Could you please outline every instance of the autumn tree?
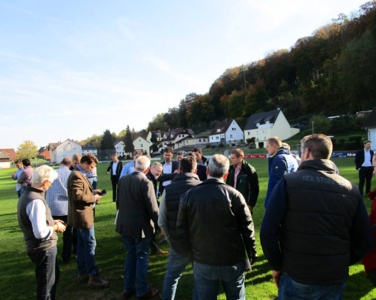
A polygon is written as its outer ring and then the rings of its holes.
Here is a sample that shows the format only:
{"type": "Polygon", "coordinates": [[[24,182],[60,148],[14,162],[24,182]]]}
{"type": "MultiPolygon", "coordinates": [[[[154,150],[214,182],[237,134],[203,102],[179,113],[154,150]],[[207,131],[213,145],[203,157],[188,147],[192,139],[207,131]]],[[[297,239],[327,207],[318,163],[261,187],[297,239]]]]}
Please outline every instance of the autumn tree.
{"type": "Polygon", "coordinates": [[[30,159],[30,160],[38,156],[38,149],[36,145],[31,141],[30,140],[26,140],[22,144],[21,143],[17,149],[17,158],[20,159],[30,159]]]}

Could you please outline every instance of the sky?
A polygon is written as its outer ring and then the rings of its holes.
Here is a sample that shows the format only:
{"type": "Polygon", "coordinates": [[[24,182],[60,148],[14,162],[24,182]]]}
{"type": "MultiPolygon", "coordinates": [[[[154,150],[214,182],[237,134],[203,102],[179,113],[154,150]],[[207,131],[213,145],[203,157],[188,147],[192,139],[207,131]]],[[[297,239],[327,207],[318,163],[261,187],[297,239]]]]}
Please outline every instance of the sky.
{"type": "Polygon", "coordinates": [[[318,0],[314,1],[296,0],[195,0],[187,1],[145,0],[141,1],[115,0],[110,1],[80,0],[53,1],[49,0],[0,0],[0,148],[17,148],[26,140],[31,140],[39,147],[65,140],[69,138],[80,141],[95,134],[102,134],[106,129],[118,133],[129,126],[137,131],[146,128],[156,115],[178,106],[181,99],[190,93],[203,94],[208,92],[211,85],[227,69],[257,61],[279,49],[290,49],[299,38],[312,35],[314,31],[331,22],[341,13],[351,16],[367,0],[318,0]]]}

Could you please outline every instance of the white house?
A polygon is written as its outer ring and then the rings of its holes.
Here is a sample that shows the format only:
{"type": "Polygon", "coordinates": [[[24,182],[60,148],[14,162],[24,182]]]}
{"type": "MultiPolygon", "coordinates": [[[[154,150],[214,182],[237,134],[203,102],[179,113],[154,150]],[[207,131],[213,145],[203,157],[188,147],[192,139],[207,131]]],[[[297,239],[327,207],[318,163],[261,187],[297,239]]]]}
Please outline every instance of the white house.
{"type": "Polygon", "coordinates": [[[82,155],[83,151],[82,152],[82,147],[79,143],[74,141],[70,139],[68,139],[63,142],[53,143],[49,144],[50,157],[51,163],[60,163],[64,157],[72,157],[75,153],[82,155]]]}
{"type": "Polygon", "coordinates": [[[205,146],[209,143],[209,139],[208,136],[204,136],[188,137],[187,135],[187,137],[180,140],[175,143],[175,148],[190,147],[192,148],[197,147],[201,147],[201,148],[205,146]]]}
{"type": "Polygon", "coordinates": [[[171,147],[172,149],[176,149],[180,147],[178,145],[181,140],[194,137],[194,133],[192,129],[178,128],[177,128],[167,132],[165,132],[162,138],[161,143],[163,148],[167,147],[171,147]]]}
{"type": "Polygon", "coordinates": [[[214,127],[209,136],[209,143],[212,144],[228,144],[235,145],[240,142],[245,140],[244,139],[244,135],[242,130],[235,120],[234,119],[230,121],[230,120],[225,119],[227,120],[221,122],[217,122],[214,127]]]}
{"type": "Polygon", "coordinates": [[[90,144],[89,144],[82,146],[82,151],[83,155],[88,154],[90,153],[96,155],[97,157],[98,153],[98,152],[95,146],[90,144]]]}
{"type": "Polygon", "coordinates": [[[375,106],[372,111],[369,115],[367,119],[364,124],[364,126],[368,132],[368,140],[372,141],[371,142],[371,146],[372,150],[376,150],[376,106],[375,106]]]}
{"type": "Polygon", "coordinates": [[[152,144],[152,143],[148,141],[144,138],[141,136],[140,136],[135,139],[134,139],[133,143],[135,151],[136,150],[140,150],[148,155],[150,155],[150,148],[152,144]]]}
{"type": "Polygon", "coordinates": [[[118,157],[123,157],[125,155],[124,150],[125,145],[123,141],[119,141],[114,144],[115,151],[118,157]]]}
{"type": "Polygon", "coordinates": [[[262,148],[266,147],[266,140],[273,136],[278,136],[281,140],[285,140],[298,133],[299,133],[300,129],[291,127],[288,121],[281,110],[277,110],[271,111],[252,115],[248,119],[247,123],[244,129],[244,136],[245,140],[254,138],[255,142],[256,148],[262,148]]]}
{"type": "Polygon", "coordinates": [[[0,152],[0,169],[9,169],[10,167],[10,158],[8,154],[8,153],[1,151],[0,152]]]}

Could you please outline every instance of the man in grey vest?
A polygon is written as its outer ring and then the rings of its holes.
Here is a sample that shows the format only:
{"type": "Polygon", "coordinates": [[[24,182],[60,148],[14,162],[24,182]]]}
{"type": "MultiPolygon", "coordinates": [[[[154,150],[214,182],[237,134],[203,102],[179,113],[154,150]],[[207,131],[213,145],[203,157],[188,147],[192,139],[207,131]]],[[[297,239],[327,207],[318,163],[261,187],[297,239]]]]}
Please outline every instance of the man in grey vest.
{"type": "MultiPolygon", "coordinates": [[[[171,245],[171,250],[167,267],[167,272],[165,276],[162,295],[162,299],[175,299],[175,296],[178,282],[187,264],[191,263],[191,258],[183,255],[179,254],[179,240],[177,239],[176,224],[180,200],[181,195],[193,187],[201,183],[198,177],[195,173],[197,164],[194,155],[187,155],[180,160],[179,173],[175,176],[170,185],[166,186],[161,199],[158,223],[167,240],[171,245]]],[[[194,295],[193,299],[197,299],[197,295],[194,295]]]]}
{"type": "Polygon", "coordinates": [[[56,287],[59,275],[59,269],[56,264],[57,246],[56,248],[58,238],[55,232],[64,232],[66,227],[61,220],[53,220],[50,210],[45,200],[45,192],[51,185],[58,175],[55,170],[45,164],[36,169],[31,178],[31,185],[26,187],[18,202],[18,222],[25,238],[27,254],[35,265],[35,272],[37,280],[37,299],[55,299],[56,287]]]}
{"type": "Polygon", "coordinates": [[[368,252],[372,249],[374,242],[371,234],[367,212],[358,188],[340,175],[336,174],[329,159],[332,152],[332,143],[329,137],[321,134],[315,134],[304,137],[301,142],[301,164],[297,172],[285,175],[274,187],[261,225],[260,236],[263,251],[273,269],[272,275],[278,289],[278,299],[341,299],[347,281],[349,265],[356,263],[368,252]]]}

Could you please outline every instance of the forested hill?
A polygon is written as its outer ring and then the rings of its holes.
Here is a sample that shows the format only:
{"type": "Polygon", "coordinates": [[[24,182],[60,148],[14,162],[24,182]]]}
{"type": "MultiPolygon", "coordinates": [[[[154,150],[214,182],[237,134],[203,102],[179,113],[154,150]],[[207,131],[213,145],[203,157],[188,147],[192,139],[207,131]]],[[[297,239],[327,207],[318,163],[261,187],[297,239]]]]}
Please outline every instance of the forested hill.
{"type": "Polygon", "coordinates": [[[357,12],[350,17],[342,14],[330,23],[318,29],[310,36],[300,38],[289,50],[285,49],[279,50],[269,55],[263,59],[244,66],[239,66],[227,69],[212,85],[208,93],[201,95],[193,93],[186,96],[177,107],[171,108],[165,113],[157,115],[148,125],[148,130],[166,129],[180,127],[188,127],[198,130],[211,127],[214,121],[229,118],[235,118],[242,127],[245,123],[247,117],[255,113],[281,108],[289,120],[296,120],[320,114],[329,115],[352,114],[357,111],[372,109],[376,102],[376,1],[370,1],[361,6],[357,12]]]}

